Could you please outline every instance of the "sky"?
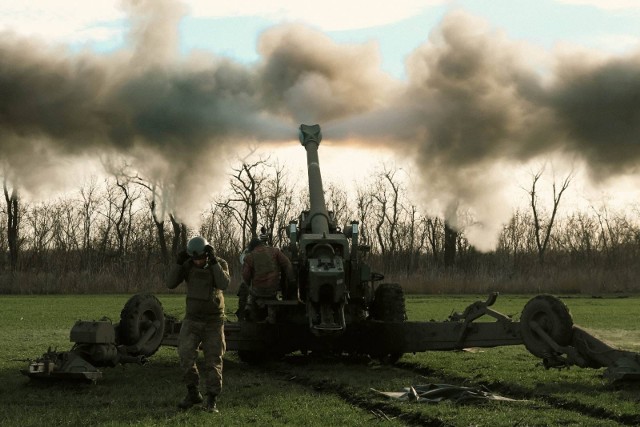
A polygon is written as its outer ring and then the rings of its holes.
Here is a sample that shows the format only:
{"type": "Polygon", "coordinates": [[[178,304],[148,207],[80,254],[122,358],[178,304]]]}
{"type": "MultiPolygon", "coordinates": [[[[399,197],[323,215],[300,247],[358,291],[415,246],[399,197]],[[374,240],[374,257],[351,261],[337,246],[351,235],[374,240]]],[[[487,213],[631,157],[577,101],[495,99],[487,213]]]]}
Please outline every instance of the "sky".
{"type": "Polygon", "coordinates": [[[223,167],[210,167],[221,159],[238,160],[251,153],[272,153],[304,163],[304,154],[296,142],[299,123],[320,123],[325,137],[320,153],[325,178],[354,168],[365,174],[376,162],[391,160],[411,172],[421,206],[435,215],[468,208],[477,220],[477,228],[466,231],[475,245],[487,248],[513,208],[514,186],[523,195],[520,178],[542,164],[559,177],[575,173],[574,189],[634,199],[640,158],[640,0],[593,0],[485,1],[395,0],[392,5],[373,8],[366,1],[221,1],[133,0],[86,2],[55,0],[0,1],[0,139],[5,175],[28,192],[39,193],[73,180],[71,171],[99,160],[102,167],[121,157],[144,175],[174,189],[174,209],[194,212],[207,190],[202,182],[225,182],[223,167]]]}

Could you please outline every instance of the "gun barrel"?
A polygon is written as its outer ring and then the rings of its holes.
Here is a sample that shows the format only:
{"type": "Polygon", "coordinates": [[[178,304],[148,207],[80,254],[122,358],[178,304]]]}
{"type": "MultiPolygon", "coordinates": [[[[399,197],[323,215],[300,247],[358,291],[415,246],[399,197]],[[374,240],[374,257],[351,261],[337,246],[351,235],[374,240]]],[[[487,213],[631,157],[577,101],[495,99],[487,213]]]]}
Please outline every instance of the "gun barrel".
{"type": "Polygon", "coordinates": [[[300,124],[300,143],[306,148],[310,201],[310,214],[312,232],[320,234],[329,232],[328,212],[326,206],[320,168],[319,164],[318,149],[322,136],[319,125],[308,125],[300,124]]]}

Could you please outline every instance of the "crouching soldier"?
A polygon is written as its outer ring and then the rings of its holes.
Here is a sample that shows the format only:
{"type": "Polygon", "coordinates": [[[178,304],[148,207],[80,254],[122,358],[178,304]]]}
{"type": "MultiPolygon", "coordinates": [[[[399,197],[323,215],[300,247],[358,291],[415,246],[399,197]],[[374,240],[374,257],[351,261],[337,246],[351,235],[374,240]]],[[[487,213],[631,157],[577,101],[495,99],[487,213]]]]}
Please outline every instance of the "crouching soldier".
{"type": "Polygon", "coordinates": [[[178,351],[183,378],[187,388],[187,396],[177,405],[182,409],[187,409],[204,401],[199,389],[200,377],[196,364],[198,349],[202,348],[204,355],[204,364],[202,368],[205,381],[206,400],[205,409],[210,412],[217,412],[216,401],[222,387],[223,355],[226,348],[223,325],[224,321],[224,299],[222,291],[228,288],[230,280],[227,261],[214,255],[213,247],[202,237],[197,236],[188,241],[186,250],[177,255],[177,264],[172,267],[167,278],[167,286],[171,289],[176,288],[181,282],[186,282],[186,315],[181,327],[178,343],[178,351]]]}
{"type": "MultiPolygon", "coordinates": [[[[249,253],[245,256],[243,265],[242,276],[245,283],[249,284],[248,306],[252,314],[253,320],[259,320],[261,308],[258,302],[261,300],[276,299],[277,295],[282,279],[286,279],[288,290],[292,289],[296,286],[293,269],[291,262],[278,248],[268,246],[260,239],[254,237],[249,246],[249,253]]],[[[270,323],[275,323],[275,313],[272,307],[269,307],[266,321],[270,323]]],[[[297,287],[295,292],[297,295],[297,287]]]]}
{"type": "MultiPolygon", "coordinates": [[[[239,321],[246,319],[246,311],[248,307],[247,305],[250,293],[250,288],[248,283],[244,280],[242,280],[237,294],[238,298],[238,308],[235,313],[239,321]]],[[[253,248],[250,241],[250,245],[244,249],[239,258],[241,268],[244,268],[244,260],[253,248]]],[[[262,227],[259,239],[263,244],[268,246],[268,236],[265,227],[262,227]]],[[[254,246],[257,244],[255,239],[252,239],[254,246]]]]}

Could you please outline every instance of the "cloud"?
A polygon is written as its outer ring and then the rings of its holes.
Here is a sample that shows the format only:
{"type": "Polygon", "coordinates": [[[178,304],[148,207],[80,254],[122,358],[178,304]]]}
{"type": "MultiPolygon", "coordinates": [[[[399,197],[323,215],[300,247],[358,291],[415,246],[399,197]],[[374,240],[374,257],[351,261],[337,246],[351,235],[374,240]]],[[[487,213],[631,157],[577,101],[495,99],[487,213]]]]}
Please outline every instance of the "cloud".
{"type": "Polygon", "coordinates": [[[117,33],[122,33],[121,29],[115,29],[112,23],[127,17],[119,6],[120,1],[80,2],[69,0],[25,0],[17,2],[12,0],[0,0],[0,30],[18,32],[23,35],[39,37],[43,40],[69,43],[70,42],[82,42],[88,40],[104,40],[112,37],[117,33]]]}
{"type": "Polygon", "coordinates": [[[637,0],[557,0],[558,2],[567,4],[578,5],[586,5],[595,7],[599,9],[610,10],[633,9],[640,10],[640,2],[637,0]]]}
{"type": "Polygon", "coordinates": [[[371,2],[363,0],[327,0],[320,2],[302,2],[295,0],[280,0],[260,2],[249,0],[241,0],[232,2],[197,0],[187,1],[194,16],[201,17],[258,16],[267,18],[275,22],[291,22],[304,23],[325,31],[337,31],[367,28],[395,23],[416,15],[429,7],[446,3],[446,0],[398,0],[394,2],[392,7],[387,6],[373,7],[371,2]]]}
{"type": "Polygon", "coordinates": [[[600,36],[594,38],[593,44],[602,50],[610,52],[621,52],[621,53],[640,49],[640,41],[637,36],[626,34],[608,34],[600,36]]]}
{"type": "MultiPolygon", "coordinates": [[[[309,3],[292,0],[261,1],[247,0],[228,1],[192,0],[179,1],[186,13],[198,18],[259,17],[278,23],[285,22],[303,23],[325,31],[337,31],[367,28],[395,23],[420,13],[429,7],[446,3],[446,0],[397,0],[392,7],[371,7],[370,3],[363,0],[329,0],[309,3]]],[[[122,23],[128,16],[122,5],[129,7],[135,3],[119,0],[104,0],[97,2],[81,2],[70,0],[0,0],[0,31],[12,31],[31,36],[37,36],[44,40],[66,43],[83,43],[119,39],[126,30],[122,23]]]]}

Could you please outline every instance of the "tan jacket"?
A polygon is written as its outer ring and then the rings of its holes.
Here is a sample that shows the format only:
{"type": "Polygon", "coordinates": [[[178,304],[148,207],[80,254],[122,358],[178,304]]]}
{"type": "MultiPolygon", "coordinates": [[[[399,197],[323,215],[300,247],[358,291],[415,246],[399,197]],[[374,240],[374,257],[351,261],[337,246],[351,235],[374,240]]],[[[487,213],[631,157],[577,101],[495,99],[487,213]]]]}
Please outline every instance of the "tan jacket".
{"type": "Polygon", "coordinates": [[[225,310],[223,291],[228,287],[230,280],[228,265],[224,259],[216,257],[216,263],[203,268],[196,267],[190,259],[181,265],[176,263],[171,269],[168,275],[166,284],[169,289],[174,289],[184,281],[187,287],[186,306],[186,319],[202,321],[217,320],[224,318],[224,308],[225,310]]]}
{"type": "Polygon", "coordinates": [[[242,276],[244,281],[251,286],[251,292],[257,296],[270,296],[275,295],[279,287],[281,280],[281,274],[284,273],[289,281],[294,280],[294,274],[292,265],[290,260],[277,248],[264,245],[259,245],[244,258],[242,276]]]}

